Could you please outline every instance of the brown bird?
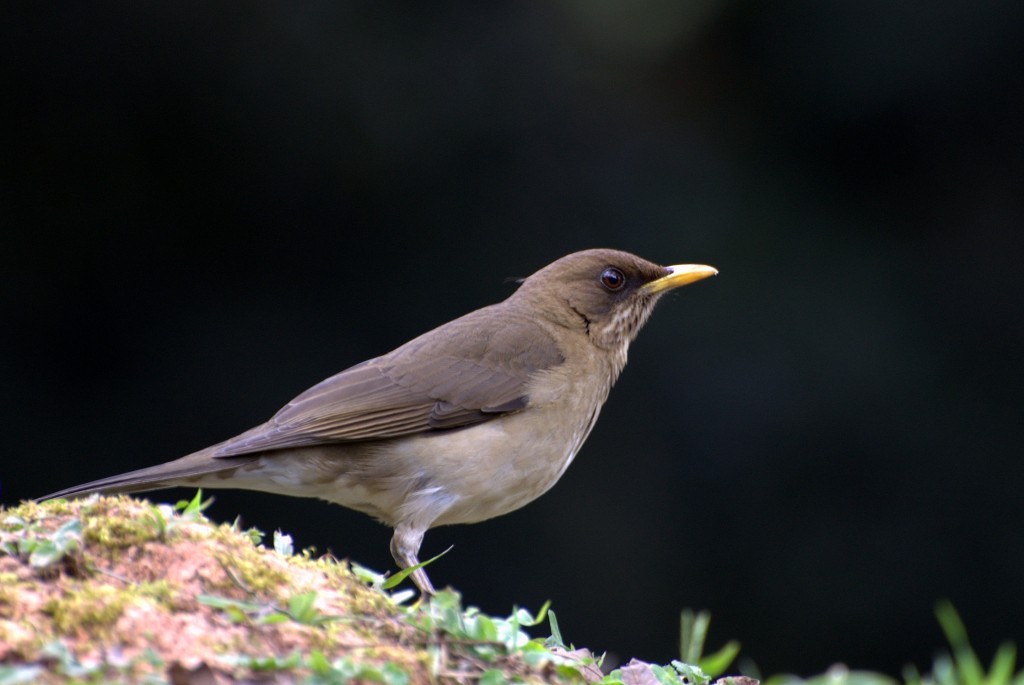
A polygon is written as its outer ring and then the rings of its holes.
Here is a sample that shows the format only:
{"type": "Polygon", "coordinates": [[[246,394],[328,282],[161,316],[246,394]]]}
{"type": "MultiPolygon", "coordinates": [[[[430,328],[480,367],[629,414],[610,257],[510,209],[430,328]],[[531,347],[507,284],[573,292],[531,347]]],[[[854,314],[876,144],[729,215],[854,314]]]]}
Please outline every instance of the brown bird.
{"type": "MultiPolygon", "coordinates": [[[[424,334],[386,354],[351,367],[303,392],[265,423],[225,441],[176,460],[62,490],[43,499],[100,493],[145,491],[178,486],[243,489],[322,499],[368,514],[395,529],[390,549],[399,567],[414,567],[425,532],[434,526],[482,521],[518,509],[551,488],[565,471],[590,432],[612,386],[627,362],[627,349],[664,292],[718,273],[710,266],[698,265],[659,266],[622,251],[598,249],[569,254],[530,276],[503,302],[479,309],[424,334]]],[[[418,588],[428,596],[435,591],[422,567],[411,575],[418,588]]]]}

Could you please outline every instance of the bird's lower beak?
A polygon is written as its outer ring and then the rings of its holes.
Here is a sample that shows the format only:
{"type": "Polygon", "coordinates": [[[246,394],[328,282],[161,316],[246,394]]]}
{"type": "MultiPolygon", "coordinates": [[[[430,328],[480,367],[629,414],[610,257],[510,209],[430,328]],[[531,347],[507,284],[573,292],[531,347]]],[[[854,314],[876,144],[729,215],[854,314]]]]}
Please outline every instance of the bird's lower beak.
{"type": "Polygon", "coordinates": [[[718,274],[718,270],[710,266],[695,264],[685,264],[666,267],[670,273],[642,286],[649,294],[655,294],[689,284],[718,274]]]}

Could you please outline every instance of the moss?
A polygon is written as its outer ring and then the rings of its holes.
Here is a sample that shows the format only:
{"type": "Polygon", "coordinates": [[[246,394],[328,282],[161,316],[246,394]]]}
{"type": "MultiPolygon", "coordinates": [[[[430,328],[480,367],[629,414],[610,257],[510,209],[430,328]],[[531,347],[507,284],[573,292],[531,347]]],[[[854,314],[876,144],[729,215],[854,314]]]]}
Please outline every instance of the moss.
{"type": "MultiPolygon", "coordinates": [[[[14,517],[29,521],[36,521],[55,516],[65,516],[72,515],[74,511],[74,505],[66,500],[52,500],[41,504],[31,501],[24,501],[14,508],[7,509],[5,518],[14,517]]],[[[15,527],[8,524],[0,524],[3,529],[11,530],[15,527]]]]}
{"type": "Polygon", "coordinates": [[[118,587],[111,585],[84,584],[77,588],[66,591],[60,597],[49,600],[44,606],[43,610],[51,616],[58,631],[62,633],[69,633],[80,627],[104,628],[115,623],[129,604],[141,598],[147,598],[164,607],[171,608],[176,596],[175,591],[167,580],[141,583],[126,587],[118,587]]]}
{"type": "Polygon", "coordinates": [[[168,581],[162,578],[162,580],[140,583],[133,588],[134,592],[137,596],[149,598],[161,606],[170,610],[176,609],[179,601],[179,591],[168,581]]]}
{"type": "Polygon", "coordinates": [[[148,517],[134,517],[107,511],[100,515],[93,515],[85,518],[83,534],[86,542],[110,549],[125,548],[156,540],[160,537],[160,529],[154,520],[148,517]]]}
{"type": "Polygon", "coordinates": [[[47,515],[56,516],[72,516],[76,514],[76,507],[73,501],[65,499],[60,499],[56,500],[50,500],[41,504],[32,503],[28,503],[35,507],[44,511],[47,515]]]}
{"type": "Polygon", "coordinates": [[[247,538],[243,538],[229,528],[222,526],[216,529],[214,536],[219,544],[214,556],[224,569],[247,591],[270,594],[276,597],[289,580],[288,572],[269,563],[267,555],[272,553],[262,548],[257,548],[247,538]]]}
{"type": "Polygon", "coordinates": [[[15,583],[16,577],[9,579],[2,578],[5,576],[14,576],[14,574],[0,574],[0,607],[9,606],[9,607],[16,606],[19,593],[19,588],[15,583]]]}
{"type": "Polygon", "coordinates": [[[71,633],[80,628],[93,628],[101,630],[114,624],[121,615],[125,606],[133,599],[131,590],[125,590],[108,585],[84,585],[77,589],[68,591],[62,597],[51,599],[44,607],[44,611],[50,614],[58,631],[65,634],[71,633]]]}

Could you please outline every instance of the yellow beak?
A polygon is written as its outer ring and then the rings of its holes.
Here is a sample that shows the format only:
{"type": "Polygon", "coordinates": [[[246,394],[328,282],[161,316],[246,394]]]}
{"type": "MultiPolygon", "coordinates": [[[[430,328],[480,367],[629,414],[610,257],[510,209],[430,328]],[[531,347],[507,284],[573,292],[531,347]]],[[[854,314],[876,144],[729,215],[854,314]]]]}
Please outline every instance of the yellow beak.
{"type": "Polygon", "coordinates": [[[686,285],[718,274],[718,270],[708,265],[690,264],[666,266],[669,271],[667,275],[650,282],[641,287],[650,293],[654,294],[686,285]]]}

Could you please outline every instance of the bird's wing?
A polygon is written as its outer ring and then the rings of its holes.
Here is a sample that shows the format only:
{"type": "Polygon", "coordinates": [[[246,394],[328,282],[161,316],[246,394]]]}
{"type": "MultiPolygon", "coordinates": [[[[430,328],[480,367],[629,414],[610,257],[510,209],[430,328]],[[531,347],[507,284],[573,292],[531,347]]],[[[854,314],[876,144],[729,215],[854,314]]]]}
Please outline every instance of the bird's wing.
{"type": "Polygon", "coordinates": [[[514,319],[495,326],[491,317],[481,317],[482,309],[424,335],[390,353],[349,368],[300,394],[266,423],[223,443],[215,452],[215,457],[228,457],[260,451],[319,444],[392,438],[416,433],[460,427],[482,422],[501,414],[524,408],[528,402],[528,383],[534,373],[560,364],[564,360],[554,340],[535,321],[514,319]]]}

